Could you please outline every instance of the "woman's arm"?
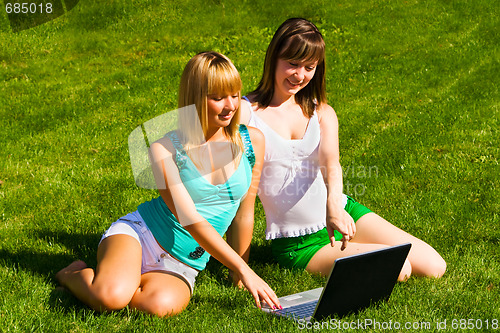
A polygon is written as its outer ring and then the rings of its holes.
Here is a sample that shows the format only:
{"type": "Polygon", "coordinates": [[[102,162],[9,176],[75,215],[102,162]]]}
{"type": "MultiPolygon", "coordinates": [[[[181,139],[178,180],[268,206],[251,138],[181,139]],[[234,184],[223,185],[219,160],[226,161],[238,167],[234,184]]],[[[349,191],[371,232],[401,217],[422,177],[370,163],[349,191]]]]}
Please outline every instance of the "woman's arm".
{"type": "Polygon", "coordinates": [[[331,106],[322,103],[318,109],[318,113],[320,125],[321,139],[319,149],[319,161],[322,173],[327,189],[327,220],[326,222],[332,246],[334,246],[335,239],[334,238],[333,230],[339,231],[342,235],[342,251],[347,245],[348,241],[352,239],[356,230],[354,222],[352,218],[344,209],[342,205],[342,191],[343,187],[342,170],[339,159],[339,149],[338,120],[335,112],[331,106]]]}
{"type": "Polygon", "coordinates": [[[205,221],[189,225],[185,227],[199,244],[215,258],[231,270],[240,276],[243,283],[247,290],[251,293],[254,298],[256,305],[260,308],[262,302],[266,302],[272,309],[280,308],[280,303],[274,292],[246,263],[224,240],[208,222],[205,221]]]}
{"type": "Polygon", "coordinates": [[[205,220],[197,211],[194,203],[191,198],[180,177],[177,166],[175,162],[175,150],[172,143],[168,137],[164,137],[152,144],[149,151],[149,155],[155,181],[160,194],[165,203],[169,209],[174,215],[179,223],[183,226],[200,222],[205,220]]]}
{"type": "Polygon", "coordinates": [[[183,227],[190,233],[197,242],[202,247],[216,259],[240,276],[243,283],[255,299],[256,304],[260,307],[261,300],[265,302],[272,308],[279,307],[279,302],[273,290],[259,277],[251,270],[241,256],[237,253],[228,245],[211,224],[202,217],[196,210],[194,203],[189,194],[183,185],[173,158],[173,148],[170,141],[165,138],[151,145],[151,159],[153,167],[153,171],[159,188],[160,194],[169,208],[183,227]]]}
{"type": "MultiPolygon", "coordinates": [[[[254,223],[254,206],[263,165],[265,145],[265,140],[263,134],[257,129],[252,127],[248,127],[249,132],[255,156],[255,164],[252,171],[252,179],[250,187],[245,197],[241,202],[240,206],[234,219],[226,234],[226,238],[229,245],[247,262],[249,257],[250,245],[252,239],[254,223]]],[[[240,277],[233,272],[233,283],[237,286],[242,287],[240,277]]]]}

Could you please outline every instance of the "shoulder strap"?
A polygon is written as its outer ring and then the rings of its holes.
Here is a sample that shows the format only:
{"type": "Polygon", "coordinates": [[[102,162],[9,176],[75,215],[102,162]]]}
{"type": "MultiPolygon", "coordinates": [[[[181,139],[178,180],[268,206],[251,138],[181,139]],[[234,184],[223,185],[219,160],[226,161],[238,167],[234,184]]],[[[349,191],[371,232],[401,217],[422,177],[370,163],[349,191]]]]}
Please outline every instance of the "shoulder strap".
{"type": "Polygon", "coordinates": [[[184,149],[176,132],[177,131],[171,131],[166,134],[171,141],[176,151],[180,152],[184,152],[184,149]]]}
{"type": "Polygon", "coordinates": [[[254,167],[255,163],[255,156],[253,148],[248,130],[247,126],[243,124],[240,124],[239,129],[240,133],[244,146],[245,154],[252,168],[254,167]]]}
{"type": "Polygon", "coordinates": [[[177,134],[176,131],[171,131],[166,134],[166,135],[171,141],[176,151],[175,157],[175,161],[177,166],[179,169],[184,166],[188,158],[186,152],[183,147],[177,134]]]}

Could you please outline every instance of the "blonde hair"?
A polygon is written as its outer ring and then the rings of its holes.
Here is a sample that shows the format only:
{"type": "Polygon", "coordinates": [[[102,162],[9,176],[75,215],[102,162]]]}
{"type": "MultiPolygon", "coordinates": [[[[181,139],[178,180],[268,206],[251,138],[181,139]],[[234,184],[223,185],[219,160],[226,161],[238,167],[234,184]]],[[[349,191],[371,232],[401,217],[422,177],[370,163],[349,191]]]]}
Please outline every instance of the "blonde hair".
{"type": "Polygon", "coordinates": [[[182,135],[187,150],[193,146],[197,146],[204,143],[208,128],[207,96],[213,94],[221,96],[232,95],[238,94],[238,101],[236,110],[229,125],[223,128],[224,134],[232,145],[233,156],[238,156],[243,150],[243,143],[239,133],[240,106],[242,85],[239,73],[232,62],[222,54],[212,51],[200,53],[191,58],[185,67],[181,78],[178,97],[178,108],[188,107],[194,104],[201,129],[193,116],[193,112],[179,112],[179,129],[182,135]]]}
{"type": "Polygon", "coordinates": [[[326,103],[325,80],[325,44],[322,35],[316,26],[307,20],[300,18],[290,18],[283,23],[277,30],[270,43],[267,50],[264,65],[263,75],[256,89],[250,95],[258,102],[261,107],[268,107],[274,94],[275,76],[277,65],[277,59],[283,59],[289,61],[318,61],[315,74],[311,81],[295,95],[295,100],[301,107],[306,117],[311,117],[317,104],[326,103]]]}

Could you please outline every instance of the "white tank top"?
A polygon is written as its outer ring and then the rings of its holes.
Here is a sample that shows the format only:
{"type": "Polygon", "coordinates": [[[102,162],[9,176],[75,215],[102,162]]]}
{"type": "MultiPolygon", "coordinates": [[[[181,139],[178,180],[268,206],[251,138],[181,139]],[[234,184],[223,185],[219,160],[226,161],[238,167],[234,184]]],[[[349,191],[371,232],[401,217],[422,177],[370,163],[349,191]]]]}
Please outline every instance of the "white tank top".
{"type": "MultiPolygon", "coordinates": [[[[251,107],[249,125],[260,129],[265,137],[265,156],[258,194],[264,208],[266,217],[266,239],[301,236],[317,232],[326,226],[326,201],[327,193],[325,184],[320,170],[318,153],[320,140],[320,129],[317,112],[310,118],[306,131],[302,139],[292,140],[286,140],[279,135],[260,118],[253,111],[251,107]]],[[[343,193],[341,202],[344,207],[347,202],[347,198],[343,193]]]]}

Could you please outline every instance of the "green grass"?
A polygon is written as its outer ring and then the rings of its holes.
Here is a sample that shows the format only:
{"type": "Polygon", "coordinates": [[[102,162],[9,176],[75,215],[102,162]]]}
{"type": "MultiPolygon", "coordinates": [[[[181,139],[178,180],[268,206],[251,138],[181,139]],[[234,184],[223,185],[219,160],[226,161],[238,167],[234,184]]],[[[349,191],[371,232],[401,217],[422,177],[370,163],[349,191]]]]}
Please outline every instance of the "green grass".
{"type": "MultiPolygon", "coordinates": [[[[172,331],[275,332],[300,331],[296,323],[271,317],[255,309],[248,293],[235,290],[227,281],[227,270],[213,260],[199,278],[192,301],[184,313],[164,320],[127,310],[109,314],[95,313],[67,294],[55,291],[54,273],[78,257],[95,266],[96,248],[101,234],[113,221],[156,193],[135,187],[127,151],[127,135],[141,123],[175,108],[177,88],[182,68],[190,57],[202,50],[217,50],[229,56],[241,72],[245,93],[254,88],[260,78],[265,51],[275,29],[288,17],[303,16],[318,24],[327,41],[327,98],[339,115],[341,157],[347,192],[394,224],[427,241],[441,253],[449,265],[445,276],[439,280],[416,278],[396,286],[390,301],[341,319],[345,322],[370,319],[377,322],[430,323],[433,331],[437,323],[446,320],[448,330],[456,319],[481,319],[484,326],[500,318],[499,143],[499,7],[494,0],[427,1],[219,1],[181,1],[115,0],[104,2],[82,1],[69,13],[49,23],[13,34],[3,11],[0,18],[0,220],[0,330],[16,332],[172,331]]],[[[281,295],[323,285],[324,278],[278,267],[270,258],[270,246],[264,239],[264,215],[259,204],[250,265],[281,295]]]]}

